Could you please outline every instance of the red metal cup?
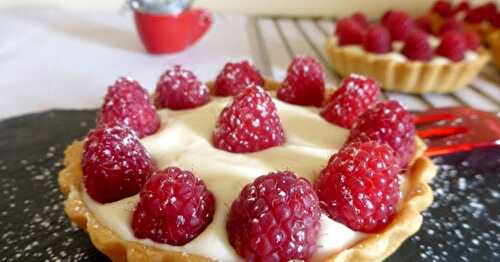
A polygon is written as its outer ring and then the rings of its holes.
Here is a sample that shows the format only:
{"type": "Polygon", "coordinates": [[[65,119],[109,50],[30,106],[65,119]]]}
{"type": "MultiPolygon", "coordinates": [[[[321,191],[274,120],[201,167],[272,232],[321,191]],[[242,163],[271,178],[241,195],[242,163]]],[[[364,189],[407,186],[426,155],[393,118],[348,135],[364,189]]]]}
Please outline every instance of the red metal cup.
{"type": "Polygon", "coordinates": [[[134,15],[136,27],[141,40],[148,52],[154,54],[169,53],[173,53],[181,51],[198,41],[207,31],[210,27],[212,23],[212,19],[210,13],[202,9],[194,8],[189,8],[178,14],[154,14],[143,12],[139,10],[134,10],[134,15]]]}

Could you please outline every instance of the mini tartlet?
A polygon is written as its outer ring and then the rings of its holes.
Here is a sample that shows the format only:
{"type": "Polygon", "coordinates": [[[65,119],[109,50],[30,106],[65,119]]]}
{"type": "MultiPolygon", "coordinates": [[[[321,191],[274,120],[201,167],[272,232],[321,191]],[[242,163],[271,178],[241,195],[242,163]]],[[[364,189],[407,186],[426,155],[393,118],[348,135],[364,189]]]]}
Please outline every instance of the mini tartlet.
{"type": "Polygon", "coordinates": [[[436,1],[427,15],[432,25],[433,30],[437,32],[442,25],[449,19],[454,19],[458,21],[462,21],[466,30],[475,32],[480,36],[483,44],[488,44],[489,35],[499,30],[500,26],[500,15],[498,12],[496,3],[492,1],[479,5],[473,6],[467,1],[463,1],[456,5],[453,5],[451,1],[441,1],[436,1]]]}
{"type": "Polygon", "coordinates": [[[448,63],[442,63],[424,62],[395,59],[388,56],[372,54],[338,46],[335,39],[331,37],[326,44],[326,51],[337,73],[343,76],[353,73],[357,73],[369,76],[376,79],[381,82],[385,90],[412,93],[427,93],[429,92],[442,93],[452,92],[463,87],[476,77],[479,72],[490,59],[489,51],[483,48],[478,49],[478,58],[472,61],[468,61],[448,63]]]}
{"type": "MultiPolygon", "coordinates": [[[[427,39],[429,48],[436,50],[428,50],[435,53],[425,59],[408,58],[405,54],[405,39],[415,31],[423,33],[403,11],[388,11],[383,19],[393,13],[398,13],[410,20],[409,25],[392,30],[386,22],[382,22],[392,37],[392,43],[390,49],[377,52],[368,51],[364,46],[367,40],[367,36],[360,36],[358,40],[351,43],[340,43],[338,34],[329,38],[325,45],[326,52],[336,72],[342,76],[352,73],[356,73],[369,76],[378,80],[385,90],[413,93],[426,93],[430,92],[441,93],[451,92],[464,87],[475,77],[490,58],[489,51],[481,47],[465,51],[462,59],[452,59],[436,53],[439,48],[440,38],[428,34],[427,39]],[[409,31],[405,36],[394,36],[394,32],[409,31]],[[407,29],[412,27],[416,29],[407,29]]],[[[414,52],[419,52],[421,46],[417,46],[414,52]]],[[[396,20],[393,24],[399,22],[396,20]]]]}
{"type": "MultiPolygon", "coordinates": [[[[98,218],[103,214],[95,214],[87,203],[88,193],[83,181],[84,173],[82,165],[82,157],[84,153],[84,142],[76,141],[65,150],[64,168],[59,174],[58,180],[61,190],[66,197],[65,204],[65,211],[69,218],[88,233],[91,240],[95,247],[114,261],[213,261],[213,259],[189,252],[182,251],[182,247],[178,249],[168,249],[160,248],[151,242],[123,238],[121,234],[116,232],[98,218]]],[[[428,158],[424,156],[425,146],[421,140],[415,137],[415,146],[413,154],[404,174],[404,185],[401,190],[402,196],[397,205],[397,211],[389,222],[384,226],[383,230],[372,233],[367,233],[346,248],[334,251],[321,257],[321,261],[376,261],[384,259],[394,252],[405,240],[420,228],[422,221],[421,212],[431,204],[433,198],[431,189],[428,184],[436,173],[436,168],[428,158]]],[[[264,89],[271,91],[275,91],[282,87],[282,83],[265,80],[264,89]]],[[[213,82],[207,84],[209,90],[212,95],[216,93],[213,82]]],[[[327,93],[334,92],[334,88],[326,88],[327,93]]]]}

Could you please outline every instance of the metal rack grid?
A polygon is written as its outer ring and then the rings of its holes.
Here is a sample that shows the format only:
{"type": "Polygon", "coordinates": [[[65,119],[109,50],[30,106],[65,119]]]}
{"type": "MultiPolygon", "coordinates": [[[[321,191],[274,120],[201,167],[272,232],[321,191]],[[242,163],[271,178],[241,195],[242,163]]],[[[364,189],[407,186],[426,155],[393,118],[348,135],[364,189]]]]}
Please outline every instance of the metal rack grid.
{"type": "MultiPolygon", "coordinates": [[[[309,55],[315,58],[322,63],[326,70],[326,79],[330,84],[335,85],[339,83],[340,77],[335,73],[323,47],[326,40],[333,33],[334,21],[325,19],[284,18],[280,17],[252,17],[249,21],[249,36],[255,62],[266,77],[277,79],[283,79],[286,73],[286,69],[293,56],[300,54],[309,55]]],[[[386,98],[397,100],[413,111],[419,111],[434,107],[456,106],[463,105],[487,111],[500,112],[500,72],[492,65],[487,65],[478,76],[466,87],[453,93],[447,94],[429,94],[415,95],[392,92],[383,92],[386,98]]]]}

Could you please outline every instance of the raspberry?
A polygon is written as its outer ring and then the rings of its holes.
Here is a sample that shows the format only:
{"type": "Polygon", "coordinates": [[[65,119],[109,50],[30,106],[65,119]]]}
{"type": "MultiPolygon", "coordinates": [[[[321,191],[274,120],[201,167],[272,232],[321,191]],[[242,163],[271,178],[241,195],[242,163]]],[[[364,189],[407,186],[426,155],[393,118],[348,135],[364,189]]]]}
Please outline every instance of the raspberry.
{"type": "Polygon", "coordinates": [[[449,31],[441,35],[441,40],[440,44],[436,49],[436,54],[447,58],[453,61],[457,62],[462,60],[467,49],[467,44],[463,35],[461,32],[449,31]]]}
{"type": "Polygon", "coordinates": [[[455,13],[452,5],[449,1],[445,1],[441,0],[435,2],[431,9],[432,12],[435,13],[439,14],[442,17],[449,17],[454,15],[455,13]]]}
{"type": "Polygon", "coordinates": [[[317,247],[316,243],[319,235],[321,211],[317,195],[309,182],[302,178],[298,178],[290,171],[277,171],[259,177],[252,183],[245,186],[236,200],[232,203],[226,227],[231,245],[235,248],[236,252],[247,261],[278,261],[305,260],[311,257],[317,247]]]}
{"type": "Polygon", "coordinates": [[[464,32],[463,36],[465,40],[467,48],[471,50],[475,50],[480,47],[480,38],[478,34],[474,32],[470,31],[466,31],[468,32],[464,32]]]}
{"type": "Polygon", "coordinates": [[[344,79],[339,89],[334,92],[328,100],[328,102],[325,107],[321,112],[321,116],[330,122],[346,128],[351,128],[353,124],[360,115],[365,112],[370,105],[377,101],[380,95],[380,89],[378,84],[373,79],[355,74],[351,74],[344,79]]]}
{"type": "Polygon", "coordinates": [[[394,158],[394,153],[389,146],[376,141],[369,141],[365,142],[355,142],[347,145],[331,157],[326,167],[322,170],[316,183],[316,188],[320,201],[321,206],[332,219],[344,224],[354,230],[370,233],[382,230],[390,221],[396,210],[396,206],[400,197],[400,190],[398,178],[398,168],[394,158]]]}
{"type": "Polygon", "coordinates": [[[432,27],[432,22],[429,16],[419,16],[415,21],[416,26],[421,30],[425,32],[430,34],[433,32],[432,27]]]}
{"type": "Polygon", "coordinates": [[[101,127],[89,132],[84,144],[84,149],[81,162],[84,184],[88,194],[95,200],[101,203],[107,203],[117,201],[136,194],[149,177],[154,170],[154,164],[146,150],[139,141],[139,138],[129,128],[117,125],[113,127],[101,127]]]}
{"type": "Polygon", "coordinates": [[[255,85],[251,85],[242,90],[234,99],[232,103],[223,109],[217,121],[215,130],[213,134],[213,142],[215,147],[224,150],[235,153],[246,153],[259,151],[268,148],[281,145],[285,142],[285,137],[284,132],[276,107],[269,94],[260,87],[255,85]]]}
{"type": "Polygon", "coordinates": [[[407,111],[396,101],[381,102],[370,108],[363,114],[359,117],[351,131],[348,141],[362,141],[375,140],[386,143],[397,153],[397,161],[402,168],[406,167],[412,157],[415,150],[415,126],[413,122],[411,114],[407,111]]]}
{"type": "Polygon", "coordinates": [[[441,35],[449,31],[456,31],[461,32],[465,31],[464,25],[463,22],[460,21],[455,19],[455,18],[452,17],[447,19],[446,20],[441,26],[439,30],[439,35],[441,35]]]}
{"type": "Polygon", "coordinates": [[[464,21],[472,24],[476,24],[480,23],[488,17],[484,16],[483,11],[478,7],[474,8],[473,8],[467,11],[465,17],[464,16],[464,21]]]}
{"type": "Polygon", "coordinates": [[[490,2],[484,4],[478,7],[482,16],[486,18],[485,19],[489,20],[492,17],[497,13],[497,8],[495,2],[490,1],[490,2]]]}
{"type": "Polygon", "coordinates": [[[489,20],[490,24],[496,28],[500,28],[500,13],[497,13],[495,14],[490,17],[489,16],[488,22],[489,20]]]}
{"type": "Polygon", "coordinates": [[[215,201],[213,195],[206,187],[203,181],[196,177],[191,172],[175,167],[169,167],[164,170],[156,172],[145,184],[140,193],[140,200],[133,214],[132,223],[132,228],[136,237],[141,239],[148,238],[156,242],[179,246],[186,244],[200,234],[211,222],[213,218],[215,207],[215,201]]]}
{"type": "Polygon", "coordinates": [[[427,39],[427,35],[421,31],[415,30],[408,36],[405,42],[402,52],[407,58],[411,60],[424,61],[430,61],[433,56],[433,50],[430,44],[427,39]]]}
{"type": "Polygon", "coordinates": [[[252,65],[247,61],[244,61],[236,63],[226,63],[221,71],[218,75],[215,82],[215,95],[220,96],[233,96],[240,92],[242,89],[251,84],[254,84],[260,86],[264,86],[264,80],[259,71],[252,65]]]}
{"type": "Polygon", "coordinates": [[[322,66],[314,58],[305,56],[296,56],[289,66],[287,72],[287,76],[283,82],[282,87],[278,90],[277,95],[278,99],[290,103],[300,105],[308,105],[321,106],[323,102],[325,86],[324,73],[322,66]]]}
{"type": "Polygon", "coordinates": [[[373,25],[368,28],[363,41],[363,47],[366,51],[379,54],[390,52],[392,47],[391,42],[391,37],[389,31],[384,27],[380,25],[373,25]]]}
{"type": "Polygon", "coordinates": [[[177,65],[171,69],[167,70],[160,78],[157,84],[155,95],[155,105],[159,108],[167,108],[175,110],[194,108],[202,105],[208,102],[209,96],[208,87],[200,82],[192,72],[177,65]]]}
{"type": "Polygon", "coordinates": [[[361,12],[356,12],[351,15],[351,19],[357,22],[360,26],[364,28],[368,27],[369,24],[367,19],[365,15],[361,12]]]}
{"type": "Polygon", "coordinates": [[[383,25],[388,29],[393,40],[399,40],[404,41],[408,34],[415,28],[415,24],[411,17],[405,12],[401,11],[393,10],[386,14],[383,21],[383,25]]]}
{"type": "Polygon", "coordinates": [[[461,12],[466,12],[470,9],[470,5],[467,0],[461,2],[455,7],[454,12],[455,14],[461,12]]]}
{"type": "Polygon", "coordinates": [[[129,127],[141,137],[154,133],[160,126],[160,120],[153,105],[151,103],[147,91],[141,87],[138,82],[129,78],[121,77],[113,85],[109,87],[103,103],[100,115],[97,121],[97,126],[104,126],[125,125],[129,127]]]}
{"type": "Polygon", "coordinates": [[[339,46],[361,44],[363,40],[364,32],[363,27],[359,25],[356,21],[350,18],[343,18],[337,22],[335,30],[335,34],[338,38],[338,42],[339,46]]]}

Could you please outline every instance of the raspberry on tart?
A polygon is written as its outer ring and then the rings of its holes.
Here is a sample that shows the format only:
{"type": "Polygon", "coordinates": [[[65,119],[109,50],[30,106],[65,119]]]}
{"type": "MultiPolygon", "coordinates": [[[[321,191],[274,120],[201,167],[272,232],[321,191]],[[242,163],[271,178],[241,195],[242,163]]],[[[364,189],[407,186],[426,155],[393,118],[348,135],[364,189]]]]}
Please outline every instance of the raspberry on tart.
{"type": "Polygon", "coordinates": [[[361,27],[365,28],[369,26],[369,23],[364,13],[360,12],[356,12],[351,15],[351,19],[352,19],[358,23],[361,27]]]}
{"type": "Polygon", "coordinates": [[[251,84],[254,84],[260,86],[264,86],[264,80],[259,71],[252,65],[247,61],[241,61],[243,62],[231,63],[226,63],[221,71],[218,75],[215,81],[214,86],[214,91],[215,95],[220,96],[233,96],[239,93],[242,89],[251,84]]]}
{"type": "Polygon", "coordinates": [[[143,147],[135,133],[128,128],[118,125],[113,127],[98,127],[97,129],[90,131],[85,141],[81,163],[83,174],[83,181],[88,194],[96,201],[102,203],[107,203],[116,201],[133,195],[137,193],[155,169],[154,163],[145,148],[143,147]]]}
{"type": "Polygon", "coordinates": [[[209,100],[209,91],[207,86],[199,81],[195,75],[190,71],[176,64],[174,67],[168,70],[161,75],[156,87],[155,98],[155,104],[157,108],[167,108],[175,110],[194,108],[206,104],[209,100]]]}
{"type": "Polygon", "coordinates": [[[483,3],[485,4],[479,6],[478,9],[479,9],[482,16],[486,18],[485,19],[489,20],[497,13],[497,9],[496,4],[494,1],[490,1],[486,3],[483,3]]]}
{"type": "Polygon", "coordinates": [[[367,110],[370,105],[377,101],[380,95],[380,88],[377,82],[370,78],[355,74],[349,74],[342,82],[339,88],[328,98],[327,103],[320,114],[323,118],[332,123],[347,128],[351,128],[356,119],[367,110]]]}
{"type": "Polygon", "coordinates": [[[117,80],[113,85],[109,87],[102,106],[100,114],[97,120],[97,126],[106,126],[123,125],[127,126],[137,133],[140,138],[151,134],[157,131],[160,126],[160,120],[153,105],[150,101],[147,91],[135,80],[123,77],[117,80]]]}
{"type": "Polygon", "coordinates": [[[335,34],[338,38],[338,42],[339,46],[349,45],[356,44],[360,44],[363,42],[364,34],[364,30],[362,26],[352,18],[344,18],[339,20],[336,24],[335,30],[335,34]]]}
{"type": "Polygon", "coordinates": [[[377,232],[384,228],[390,221],[396,210],[396,206],[400,197],[400,187],[398,177],[398,166],[392,149],[385,144],[375,141],[355,142],[348,144],[330,158],[327,165],[321,172],[315,184],[321,206],[331,218],[344,224],[353,230],[365,232],[377,232]]]}
{"type": "Polygon", "coordinates": [[[467,44],[463,35],[461,32],[452,31],[448,31],[442,35],[440,45],[435,49],[436,54],[440,55],[449,59],[455,62],[459,62],[459,61],[463,60],[465,53],[467,50],[467,44]]]}
{"type": "Polygon", "coordinates": [[[387,53],[391,51],[392,47],[391,36],[388,30],[384,26],[380,25],[371,25],[367,30],[364,36],[362,45],[365,50],[372,53],[381,54],[387,53]]]}
{"type": "Polygon", "coordinates": [[[286,77],[281,86],[277,92],[277,98],[281,100],[292,104],[303,105],[321,106],[324,99],[325,88],[324,71],[320,63],[315,60],[314,58],[306,56],[297,56],[292,61],[288,68],[286,77]]]}
{"type": "Polygon", "coordinates": [[[348,142],[359,141],[365,141],[374,140],[386,143],[394,150],[397,156],[396,160],[400,167],[405,168],[411,159],[415,151],[415,126],[411,114],[407,111],[396,101],[381,102],[370,108],[363,114],[358,119],[351,130],[348,142]]]}
{"type": "Polygon", "coordinates": [[[432,12],[438,14],[442,17],[449,17],[454,15],[455,13],[454,9],[452,5],[449,1],[444,0],[440,0],[435,2],[431,9],[432,12]]]}
{"type": "Polygon", "coordinates": [[[446,19],[439,29],[439,35],[441,35],[445,33],[445,32],[452,31],[464,32],[465,30],[464,23],[452,17],[447,19],[446,19]]]}
{"type": "Polygon", "coordinates": [[[136,237],[141,239],[148,238],[156,242],[179,246],[186,244],[200,234],[212,221],[215,209],[215,201],[213,195],[206,187],[202,180],[194,176],[191,172],[175,167],[169,167],[164,170],[158,171],[145,183],[140,192],[140,199],[133,214],[132,221],[132,228],[136,237]]]}
{"type": "Polygon", "coordinates": [[[464,21],[471,24],[476,24],[480,23],[487,18],[484,13],[482,9],[479,7],[474,7],[476,8],[472,8],[467,11],[465,17],[464,16],[464,21]]]}
{"type": "Polygon", "coordinates": [[[252,84],[250,84],[234,97],[233,101],[226,107],[222,111],[217,121],[213,136],[213,143],[215,147],[229,152],[238,153],[247,153],[254,152],[281,145],[286,141],[285,134],[275,105],[271,97],[262,87],[252,84]]]}
{"type": "Polygon", "coordinates": [[[406,12],[397,10],[393,10],[388,12],[384,18],[383,17],[382,23],[389,31],[391,35],[392,40],[399,40],[404,41],[409,34],[414,30],[415,24],[413,20],[406,12]]]}
{"type": "Polygon", "coordinates": [[[467,0],[463,0],[465,1],[461,1],[458,5],[457,4],[454,10],[455,15],[456,14],[460,12],[465,12],[469,10],[470,9],[470,5],[468,1],[467,0]]]}
{"type": "Polygon", "coordinates": [[[320,227],[319,221],[321,213],[318,198],[311,184],[305,179],[296,177],[291,171],[276,171],[257,178],[251,183],[245,186],[238,197],[232,204],[226,225],[229,241],[239,255],[249,261],[275,261],[306,260],[311,257],[317,248],[317,243],[320,227]]]}
{"type": "Polygon", "coordinates": [[[410,60],[421,61],[430,61],[434,55],[432,47],[427,39],[427,34],[418,30],[415,30],[408,36],[404,43],[403,48],[401,52],[410,60]]]}
{"type": "Polygon", "coordinates": [[[498,13],[495,14],[490,17],[489,17],[488,21],[492,26],[496,28],[500,28],[500,13],[496,12],[498,13]]]}
{"type": "Polygon", "coordinates": [[[467,48],[470,50],[477,50],[480,46],[480,42],[481,40],[478,34],[474,32],[471,31],[467,31],[463,33],[463,36],[465,40],[467,48]]]}

